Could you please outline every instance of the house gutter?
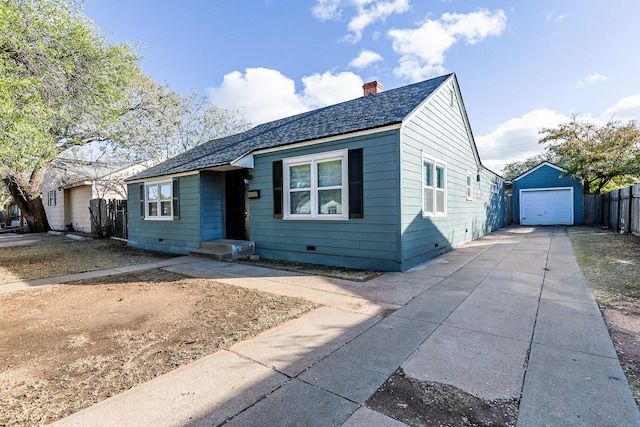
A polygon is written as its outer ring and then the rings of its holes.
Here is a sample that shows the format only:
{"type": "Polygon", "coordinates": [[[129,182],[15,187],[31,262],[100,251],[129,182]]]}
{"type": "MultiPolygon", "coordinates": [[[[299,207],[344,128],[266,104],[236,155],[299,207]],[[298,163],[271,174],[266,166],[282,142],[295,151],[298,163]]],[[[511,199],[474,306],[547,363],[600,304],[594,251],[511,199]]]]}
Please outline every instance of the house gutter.
{"type": "Polygon", "coordinates": [[[67,190],[74,188],[85,186],[90,186],[94,183],[91,181],[80,181],[72,183],[59,187],[62,189],[67,190]]]}
{"type": "Polygon", "coordinates": [[[255,150],[236,159],[230,162],[231,165],[236,166],[243,164],[245,158],[251,157],[250,163],[254,161],[252,156],[280,151],[287,149],[298,148],[303,147],[346,139],[374,134],[381,132],[392,130],[397,130],[401,128],[402,122],[392,124],[338,135],[305,141],[291,143],[269,148],[255,150]]]}
{"type": "MultiPolygon", "coordinates": [[[[201,170],[199,169],[197,170],[173,174],[159,175],[151,177],[136,179],[132,180],[128,179],[125,179],[126,184],[133,184],[145,182],[158,181],[165,179],[194,175],[198,174],[201,170]]],[[[204,170],[206,169],[201,169],[204,170]]]]}

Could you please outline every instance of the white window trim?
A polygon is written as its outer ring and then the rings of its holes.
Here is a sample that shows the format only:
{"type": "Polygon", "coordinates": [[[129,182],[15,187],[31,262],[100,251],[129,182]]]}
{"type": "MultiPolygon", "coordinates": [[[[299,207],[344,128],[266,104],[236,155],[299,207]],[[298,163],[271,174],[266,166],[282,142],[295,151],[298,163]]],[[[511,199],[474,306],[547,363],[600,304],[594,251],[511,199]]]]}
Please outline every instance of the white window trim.
{"type": "Polygon", "coordinates": [[[57,197],[56,190],[49,190],[48,195],[48,206],[51,207],[55,207],[57,203],[57,197]],[[52,196],[53,194],[53,198],[52,196]]]}
{"type": "Polygon", "coordinates": [[[421,185],[422,215],[424,218],[429,217],[446,217],[448,214],[447,200],[448,196],[448,190],[447,186],[448,182],[448,170],[447,163],[429,155],[422,153],[421,172],[421,178],[422,176],[421,185]],[[434,212],[426,212],[425,209],[424,191],[425,187],[424,164],[425,160],[434,164],[433,173],[434,173],[433,180],[434,185],[433,200],[434,212]],[[440,213],[435,211],[437,203],[437,190],[435,186],[437,181],[436,176],[436,166],[442,166],[444,169],[444,212],[440,213]]]}
{"type": "MultiPolygon", "coordinates": [[[[348,150],[339,150],[311,155],[293,157],[283,159],[283,181],[284,205],[283,220],[348,220],[349,217],[348,200],[348,150]],[[332,160],[342,160],[342,184],[340,188],[342,192],[342,214],[321,214],[317,213],[318,196],[317,173],[317,163],[332,160]],[[290,173],[289,167],[311,163],[310,214],[291,214],[290,173]]],[[[339,187],[332,187],[331,188],[336,189],[339,187]]]]}
{"type": "Polygon", "coordinates": [[[144,185],[145,202],[144,206],[145,212],[145,220],[160,221],[173,221],[173,189],[172,180],[161,180],[159,181],[145,182],[144,185]],[[160,185],[169,185],[170,190],[169,205],[171,210],[170,215],[166,216],[161,216],[160,214],[161,212],[160,185]],[[152,216],[149,215],[148,187],[152,186],[158,186],[158,204],[157,209],[158,215],[152,216]]]}
{"type": "Polygon", "coordinates": [[[473,199],[473,173],[467,169],[466,173],[465,182],[465,188],[466,200],[468,201],[472,201],[473,199]]]}

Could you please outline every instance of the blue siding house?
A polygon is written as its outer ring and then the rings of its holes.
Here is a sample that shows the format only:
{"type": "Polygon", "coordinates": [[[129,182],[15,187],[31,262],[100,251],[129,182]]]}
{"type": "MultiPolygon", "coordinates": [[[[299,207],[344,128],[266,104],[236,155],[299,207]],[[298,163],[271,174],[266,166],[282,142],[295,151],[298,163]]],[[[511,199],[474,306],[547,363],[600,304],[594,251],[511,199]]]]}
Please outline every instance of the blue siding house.
{"type": "Polygon", "coordinates": [[[549,162],[543,162],[512,180],[512,189],[514,208],[514,222],[524,225],[578,225],[583,224],[583,188],[581,180],[566,174],[566,170],[549,162]]]}
{"type": "Polygon", "coordinates": [[[383,92],[376,81],[363,85],[366,96],[324,108],[259,125],[243,133],[208,142],[145,171],[129,179],[129,245],[140,248],[186,254],[219,239],[251,240],[257,255],[264,258],[387,271],[402,271],[504,226],[504,183],[502,178],[484,167],[479,158],[455,73],[383,92]]]}

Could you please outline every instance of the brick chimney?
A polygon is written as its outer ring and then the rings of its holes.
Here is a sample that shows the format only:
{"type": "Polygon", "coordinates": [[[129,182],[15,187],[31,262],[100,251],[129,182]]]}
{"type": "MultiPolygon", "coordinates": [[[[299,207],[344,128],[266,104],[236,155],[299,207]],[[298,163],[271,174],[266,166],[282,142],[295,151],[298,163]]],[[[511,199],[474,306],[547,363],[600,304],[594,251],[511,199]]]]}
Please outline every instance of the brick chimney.
{"type": "Polygon", "coordinates": [[[373,81],[371,82],[365,83],[363,86],[364,96],[367,96],[372,94],[376,94],[382,92],[383,87],[382,84],[377,81],[373,81]]]}

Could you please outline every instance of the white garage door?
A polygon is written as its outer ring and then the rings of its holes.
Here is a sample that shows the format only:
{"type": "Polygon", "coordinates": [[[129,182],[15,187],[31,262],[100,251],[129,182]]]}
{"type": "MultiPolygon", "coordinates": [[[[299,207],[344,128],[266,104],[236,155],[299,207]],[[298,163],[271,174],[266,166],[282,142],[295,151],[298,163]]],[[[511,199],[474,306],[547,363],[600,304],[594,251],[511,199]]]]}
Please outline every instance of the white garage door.
{"type": "Polygon", "coordinates": [[[562,189],[526,190],[521,190],[520,197],[520,223],[523,225],[573,225],[573,196],[571,188],[566,189],[562,189]]]}

